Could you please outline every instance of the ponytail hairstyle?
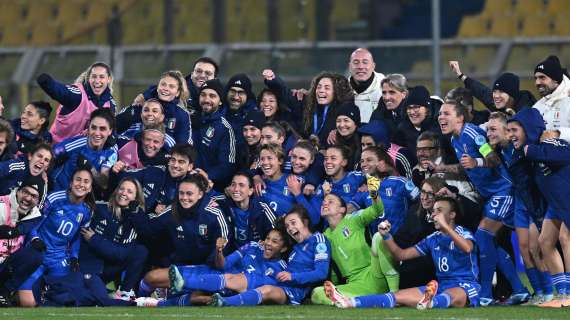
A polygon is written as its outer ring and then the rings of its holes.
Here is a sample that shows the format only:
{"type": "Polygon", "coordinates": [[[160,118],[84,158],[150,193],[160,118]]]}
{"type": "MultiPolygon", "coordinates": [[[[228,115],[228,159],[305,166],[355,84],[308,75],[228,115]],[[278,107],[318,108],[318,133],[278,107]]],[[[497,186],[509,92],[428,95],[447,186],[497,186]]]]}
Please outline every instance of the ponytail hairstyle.
{"type": "Polygon", "coordinates": [[[109,65],[103,62],[96,62],[91,65],[83,72],[76,78],[75,83],[79,84],[83,84],[89,80],[91,73],[94,68],[99,67],[105,68],[107,73],[110,78],[110,81],[108,85],[111,95],[113,92],[113,87],[114,79],[111,68],[109,65]]]}
{"type": "MultiPolygon", "coordinates": [[[[185,178],[179,183],[178,188],[184,183],[190,183],[195,185],[204,195],[199,201],[205,196],[207,192],[209,187],[209,183],[208,179],[200,174],[191,174],[185,178]]],[[[173,217],[179,224],[182,220],[182,213],[178,210],[182,210],[180,209],[179,204],[178,193],[171,207],[173,217]]]]}
{"type": "Polygon", "coordinates": [[[159,81],[164,78],[169,77],[173,78],[177,81],[178,85],[179,100],[186,109],[187,107],[187,101],[190,95],[186,80],[185,79],[183,74],[178,70],[171,70],[163,73],[160,78],[159,81]]]}
{"type": "Polygon", "coordinates": [[[297,149],[295,148],[303,149],[309,152],[311,156],[311,160],[314,161],[316,158],[317,152],[317,146],[314,145],[313,141],[312,141],[301,139],[302,140],[298,140],[294,147],[291,149],[297,149]]]}

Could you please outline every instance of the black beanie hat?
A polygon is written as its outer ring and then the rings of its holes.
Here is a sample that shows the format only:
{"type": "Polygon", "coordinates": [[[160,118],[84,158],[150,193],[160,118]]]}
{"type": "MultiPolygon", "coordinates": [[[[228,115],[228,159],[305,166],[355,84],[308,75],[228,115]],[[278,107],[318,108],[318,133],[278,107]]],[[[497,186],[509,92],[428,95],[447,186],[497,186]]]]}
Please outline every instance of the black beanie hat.
{"type": "Polygon", "coordinates": [[[27,186],[32,188],[36,190],[39,194],[39,198],[40,202],[43,197],[45,185],[45,181],[44,180],[41,176],[37,176],[29,175],[23,182],[19,189],[21,189],[27,186]]]}
{"type": "Polygon", "coordinates": [[[353,101],[349,101],[351,102],[346,102],[339,106],[339,108],[337,112],[337,117],[343,115],[341,116],[346,116],[354,121],[357,127],[359,127],[361,123],[360,112],[359,108],[357,107],[353,101]]]}
{"type": "Polygon", "coordinates": [[[253,111],[248,112],[245,118],[245,121],[244,126],[248,125],[253,126],[261,130],[266,121],[264,113],[260,111],[255,110],[251,110],[253,111]]]}
{"type": "Polygon", "coordinates": [[[405,107],[412,105],[425,106],[423,107],[430,108],[431,104],[430,96],[429,92],[425,86],[420,85],[415,87],[410,88],[408,96],[405,101],[405,107]]]}
{"type": "Polygon", "coordinates": [[[550,55],[543,61],[538,64],[535,69],[535,73],[540,72],[546,75],[561,84],[563,77],[563,69],[557,56],[550,55]]]}
{"type": "Polygon", "coordinates": [[[249,99],[254,97],[254,95],[252,91],[252,86],[251,81],[247,75],[243,73],[238,73],[240,74],[233,75],[229,80],[226,85],[226,91],[228,91],[231,87],[235,87],[242,88],[246,93],[249,99]]]}
{"type": "Polygon", "coordinates": [[[211,89],[215,91],[218,95],[220,99],[223,99],[223,87],[221,83],[218,79],[213,79],[206,81],[200,88],[200,93],[205,89],[211,89]]]}
{"type": "Polygon", "coordinates": [[[502,91],[506,93],[514,99],[517,100],[519,97],[520,92],[519,89],[520,82],[518,76],[512,73],[507,72],[500,75],[495,81],[493,85],[493,90],[498,90],[502,91]]]}

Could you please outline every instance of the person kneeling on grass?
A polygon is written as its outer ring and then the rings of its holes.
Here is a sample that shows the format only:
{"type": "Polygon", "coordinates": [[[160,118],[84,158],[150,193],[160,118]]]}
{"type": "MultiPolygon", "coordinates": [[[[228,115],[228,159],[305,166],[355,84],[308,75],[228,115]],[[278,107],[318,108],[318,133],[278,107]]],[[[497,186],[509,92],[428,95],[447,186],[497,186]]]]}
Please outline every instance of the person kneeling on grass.
{"type": "Polygon", "coordinates": [[[206,265],[198,265],[182,266],[170,265],[168,274],[170,283],[170,291],[175,297],[162,301],[149,297],[142,297],[137,299],[137,306],[148,307],[183,306],[211,303],[211,292],[224,292],[228,290],[239,293],[268,284],[277,284],[276,275],[285,269],[288,264],[281,258],[291,246],[284,228],[274,228],[268,234],[264,243],[250,242],[226,257],[222,254],[227,241],[221,237],[217,239],[216,248],[215,268],[211,268],[206,265]]]}
{"type": "Polygon", "coordinates": [[[285,215],[284,220],[286,231],[296,243],[288,259],[288,265],[285,271],[278,272],[276,277],[278,283],[274,285],[264,285],[256,289],[251,289],[234,296],[224,297],[217,293],[212,296],[212,306],[240,306],[257,305],[262,303],[269,304],[300,304],[311,291],[312,287],[326,279],[330,263],[330,244],[323,234],[318,232],[312,233],[309,228],[310,224],[309,214],[304,207],[296,205],[285,215]]]}
{"type": "Polygon", "coordinates": [[[436,277],[440,282],[433,280],[423,287],[405,289],[390,293],[349,298],[341,294],[331,282],[325,282],[325,292],[328,298],[339,308],[364,308],[369,307],[392,308],[398,305],[408,306],[420,309],[477,306],[479,297],[477,254],[475,248],[475,240],[472,234],[461,226],[456,226],[455,222],[462,214],[458,203],[455,199],[448,197],[437,198],[434,204],[432,216],[437,231],[421,241],[415,246],[405,249],[400,248],[394,241],[390,233],[391,224],[384,220],[377,229],[384,239],[385,243],[396,259],[403,261],[430,254],[436,266],[436,277]]]}

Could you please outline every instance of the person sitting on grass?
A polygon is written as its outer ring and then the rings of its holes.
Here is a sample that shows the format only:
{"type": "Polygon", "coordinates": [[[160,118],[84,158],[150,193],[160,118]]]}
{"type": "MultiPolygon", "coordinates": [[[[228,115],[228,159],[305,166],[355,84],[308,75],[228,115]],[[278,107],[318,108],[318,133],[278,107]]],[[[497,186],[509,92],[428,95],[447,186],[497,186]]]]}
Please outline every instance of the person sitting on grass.
{"type": "Polygon", "coordinates": [[[436,266],[436,276],[439,281],[435,280],[430,281],[426,286],[406,289],[379,295],[372,295],[349,298],[339,292],[335,286],[329,281],[325,281],[325,292],[328,298],[339,308],[365,308],[370,307],[393,308],[397,305],[413,307],[420,309],[478,306],[479,292],[477,256],[474,237],[469,231],[454,223],[461,215],[461,210],[459,204],[454,198],[448,197],[437,198],[431,215],[437,231],[428,236],[413,247],[402,249],[395,242],[390,233],[391,224],[387,221],[382,222],[377,229],[384,239],[385,243],[396,259],[403,261],[430,254],[436,266]]]}

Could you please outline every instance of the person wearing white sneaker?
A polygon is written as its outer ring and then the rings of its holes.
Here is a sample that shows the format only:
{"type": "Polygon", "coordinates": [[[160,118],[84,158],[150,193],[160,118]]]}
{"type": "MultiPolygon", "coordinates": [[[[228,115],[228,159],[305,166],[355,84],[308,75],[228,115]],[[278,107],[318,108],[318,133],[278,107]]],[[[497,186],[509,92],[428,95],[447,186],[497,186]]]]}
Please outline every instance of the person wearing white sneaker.
{"type": "Polygon", "coordinates": [[[382,222],[378,228],[379,232],[385,240],[385,244],[397,260],[407,260],[430,254],[436,266],[436,277],[440,282],[433,280],[423,287],[405,289],[390,293],[349,298],[343,295],[329,282],[325,282],[325,292],[330,300],[339,308],[366,308],[370,307],[393,308],[397,305],[415,307],[421,310],[435,308],[441,308],[475,306],[480,302],[478,294],[480,287],[477,281],[478,271],[474,237],[470,232],[455,224],[455,220],[461,215],[461,210],[456,199],[449,197],[436,198],[433,208],[432,218],[437,231],[421,241],[413,247],[402,249],[395,243],[390,234],[391,224],[387,221],[382,222]]]}

